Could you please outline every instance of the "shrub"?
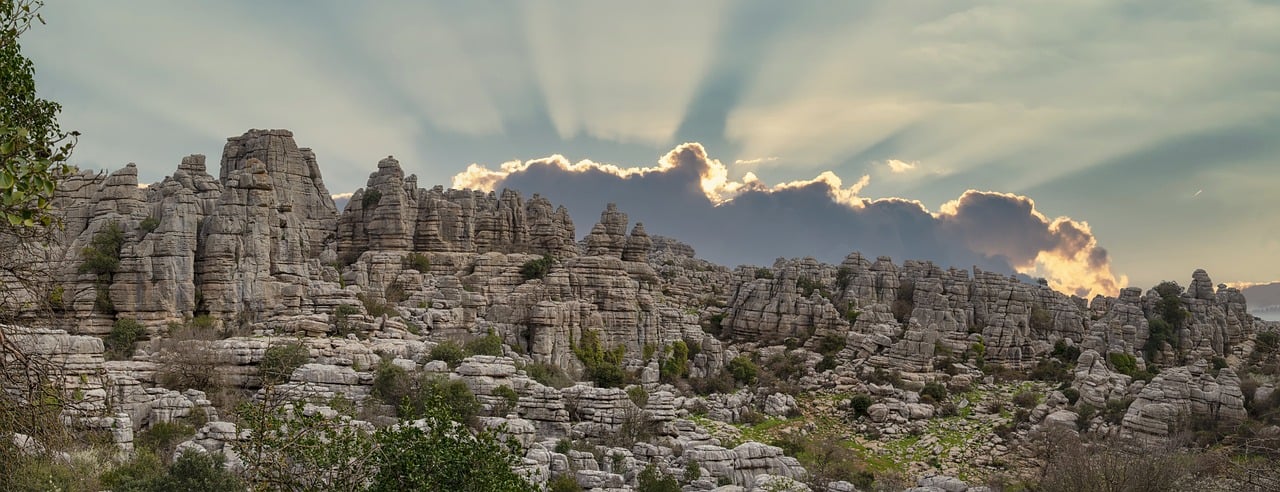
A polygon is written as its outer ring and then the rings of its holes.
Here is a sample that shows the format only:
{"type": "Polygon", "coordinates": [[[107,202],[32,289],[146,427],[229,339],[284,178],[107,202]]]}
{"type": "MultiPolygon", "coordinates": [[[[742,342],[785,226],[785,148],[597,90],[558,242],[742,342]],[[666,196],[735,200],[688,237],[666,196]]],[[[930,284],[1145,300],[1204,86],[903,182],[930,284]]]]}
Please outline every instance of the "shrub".
{"type": "Polygon", "coordinates": [[[659,471],[655,465],[649,464],[639,475],[637,479],[638,483],[637,492],[680,492],[681,489],[677,480],[673,477],[659,471]]]}
{"type": "Polygon", "coordinates": [[[701,466],[695,461],[691,459],[687,461],[683,478],[685,482],[692,482],[701,478],[701,466]]]}
{"type": "Polygon", "coordinates": [[[1043,359],[1037,363],[1028,376],[1031,379],[1043,381],[1065,383],[1074,379],[1074,374],[1068,370],[1067,365],[1055,359],[1043,359]]]}
{"type": "Polygon", "coordinates": [[[506,407],[498,409],[494,412],[496,416],[505,416],[507,412],[514,408],[518,405],[519,397],[518,393],[509,386],[505,385],[501,385],[493,390],[493,396],[501,398],[506,407]]]}
{"type": "Polygon", "coordinates": [[[129,318],[122,318],[115,321],[109,334],[104,340],[105,355],[108,360],[119,360],[131,358],[135,349],[135,343],[147,334],[145,330],[136,320],[129,318]]]}
{"type": "Polygon", "coordinates": [[[544,255],[542,258],[530,260],[523,264],[520,269],[520,273],[525,281],[544,278],[550,271],[552,267],[556,262],[555,258],[549,255],[544,255]]]}
{"type": "Polygon", "coordinates": [[[582,333],[579,340],[572,348],[575,355],[585,366],[588,377],[600,387],[621,387],[625,378],[621,365],[626,347],[620,346],[610,350],[603,349],[598,335],[595,331],[587,330],[582,333]]]}
{"type": "Polygon", "coordinates": [[[374,189],[370,189],[365,191],[361,202],[364,209],[368,209],[376,207],[379,204],[383,194],[378,190],[374,189]]]}
{"type": "Polygon", "coordinates": [[[349,334],[355,334],[357,330],[349,319],[352,316],[360,314],[360,309],[353,305],[344,304],[336,307],[334,312],[335,322],[335,328],[334,335],[340,337],[344,337],[349,334]]]}
{"type": "Polygon", "coordinates": [[[154,455],[167,458],[172,456],[178,444],[194,435],[196,430],[192,426],[179,422],[157,422],[136,435],[135,442],[137,448],[154,453],[154,455]]]}
{"type": "Polygon", "coordinates": [[[709,317],[705,329],[708,333],[718,338],[723,334],[723,323],[728,314],[725,312],[721,312],[709,317]]]}
{"type": "Polygon", "coordinates": [[[1176,337],[1175,328],[1165,320],[1160,318],[1154,318],[1149,321],[1149,336],[1143,347],[1144,354],[1148,360],[1154,360],[1156,355],[1162,350],[1166,342],[1172,344],[1176,343],[1176,337]]]}
{"type": "Polygon", "coordinates": [[[948,392],[946,388],[941,382],[932,381],[925,384],[924,388],[920,392],[921,397],[929,397],[935,402],[942,402],[946,400],[948,396],[948,392]]]}
{"type": "Polygon", "coordinates": [[[829,355],[825,355],[821,360],[815,367],[815,371],[819,373],[827,371],[832,370],[838,367],[838,363],[834,357],[829,355]]]}
{"type": "Polygon", "coordinates": [[[1133,400],[1129,398],[1119,400],[1108,400],[1103,411],[1103,419],[1110,423],[1117,425],[1121,424],[1128,409],[1133,400]]]}
{"type": "Polygon", "coordinates": [[[157,229],[160,224],[160,218],[152,216],[148,216],[148,217],[142,220],[139,225],[139,230],[145,233],[150,233],[157,229]]]}
{"type": "Polygon", "coordinates": [[[822,297],[829,298],[832,296],[821,282],[804,277],[801,277],[796,279],[797,288],[802,291],[802,296],[806,298],[810,297],[814,292],[818,292],[822,297]]]}
{"type": "Polygon", "coordinates": [[[1108,360],[1117,372],[1130,376],[1134,376],[1138,371],[1135,357],[1128,354],[1117,352],[1108,353],[1108,360]]]}
{"type": "Polygon", "coordinates": [[[524,367],[528,376],[543,385],[559,389],[570,386],[574,383],[563,370],[558,366],[545,363],[534,363],[524,367]]]}
{"type": "Polygon", "coordinates": [[[1055,342],[1054,349],[1050,354],[1065,364],[1073,364],[1078,360],[1082,350],[1074,344],[1068,346],[1066,339],[1060,339],[1055,342]]]}
{"type": "Polygon", "coordinates": [[[647,404],[649,396],[647,391],[641,386],[636,385],[627,388],[627,393],[630,400],[639,408],[644,408],[647,404]]]}
{"type": "Polygon", "coordinates": [[[457,380],[450,381],[433,375],[422,375],[416,378],[410,376],[404,369],[384,361],[376,371],[372,393],[386,404],[395,406],[400,417],[405,418],[414,418],[424,415],[428,409],[434,409],[451,420],[459,422],[468,422],[480,411],[480,404],[464,382],[457,380]]]}
{"type": "Polygon", "coordinates": [[[1066,388],[1061,391],[1071,405],[1075,405],[1079,399],[1080,395],[1079,391],[1074,388],[1066,388]]]}
{"type": "Polygon", "coordinates": [[[244,486],[239,478],[224,466],[224,457],[220,454],[213,454],[192,452],[188,453],[184,452],[168,469],[166,475],[152,485],[151,490],[178,491],[205,491],[210,492],[234,490],[243,490],[244,486]]]}
{"type": "Polygon", "coordinates": [[[565,438],[561,438],[556,444],[554,448],[554,452],[561,454],[567,454],[572,448],[572,443],[569,439],[565,438]]]}
{"type": "Polygon", "coordinates": [[[710,375],[690,381],[693,391],[700,395],[707,395],[715,393],[728,393],[733,391],[735,387],[735,377],[727,368],[714,375],[710,375]]]}
{"type": "Polygon", "coordinates": [[[660,376],[663,381],[668,382],[672,382],[680,378],[687,377],[688,371],[689,348],[685,341],[676,341],[671,344],[671,355],[662,361],[660,365],[660,376]]]}
{"type": "Polygon", "coordinates": [[[503,356],[503,343],[501,337],[494,334],[488,334],[488,335],[470,340],[466,343],[465,348],[466,353],[473,355],[503,356]]]}
{"type": "Polygon", "coordinates": [[[429,353],[429,360],[440,360],[445,362],[451,367],[456,367],[466,356],[464,349],[455,342],[451,340],[445,340],[433,347],[429,353]]]}
{"type": "Polygon", "coordinates": [[[1051,313],[1040,305],[1032,304],[1029,319],[1031,329],[1037,332],[1041,333],[1050,332],[1053,328],[1053,319],[1051,313]]]}
{"type": "Polygon", "coordinates": [[[363,294],[358,294],[357,298],[363,305],[367,314],[375,318],[385,316],[393,316],[397,314],[396,310],[391,306],[378,300],[374,297],[363,294]]]}
{"type": "Polygon", "coordinates": [[[115,312],[109,290],[114,274],[118,271],[120,263],[120,255],[124,242],[124,235],[119,223],[111,222],[95,234],[89,246],[81,251],[82,262],[78,269],[79,273],[91,273],[95,275],[95,310],[104,313],[110,314],[115,312]]]}
{"type": "Polygon", "coordinates": [[[771,269],[763,267],[756,269],[754,276],[755,279],[773,279],[774,275],[771,269]]]}
{"type": "Polygon", "coordinates": [[[848,267],[840,267],[837,272],[836,281],[836,285],[837,289],[843,291],[847,289],[853,277],[854,271],[848,267]]]}
{"type": "Polygon", "coordinates": [[[409,253],[404,259],[404,267],[415,270],[421,273],[430,273],[430,263],[429,258],[425,255],[417,253],[409,253]]]}
{"type": "Polygon", "coordinates": [[[1034,392],[1029,390],[1025,390],[1017,393],[1013,396],[1012,401],[1015,405],[1024,408],[1034,408],[1039,401],[1039,395],[1034,392]]]}
{"type": "Polygon", "coordinates": [[[1274,352],[1280,345],[1280,333],[1272,331],[1265,331],[1257,334],[1256,339],[1256,350],[1266,353],[1274,352]]]}
{"type": "Polygon", "coordinates": [[[293,371],[309,360],[309,349],[299,341],[280,344],[273,344],[267,348],[262,361],[259,365],[259,373],[265,385],[272,385],[281,383],[288,380],[293,371]]]}
{"type": "Polygon", "coordinates": [[[856,417],[866,416],[869,408],[873,403],[872,399],[869,395],[863,394],[854,394],[850,400],[850,408],[856,417]]]}
{"type": "Polygon", "coordinates": [[[817,345],[816,350],[819,353],[826,356],[833,356],[845,348],[846,342],[844,338],[830,333],[822,338],[817,345]]]}
{"type": "Polygon", "coordinates": [[[573,473],[561,473],[548,482],[548,492],[581,492],[583,489],[576,481],[573,473]]]}

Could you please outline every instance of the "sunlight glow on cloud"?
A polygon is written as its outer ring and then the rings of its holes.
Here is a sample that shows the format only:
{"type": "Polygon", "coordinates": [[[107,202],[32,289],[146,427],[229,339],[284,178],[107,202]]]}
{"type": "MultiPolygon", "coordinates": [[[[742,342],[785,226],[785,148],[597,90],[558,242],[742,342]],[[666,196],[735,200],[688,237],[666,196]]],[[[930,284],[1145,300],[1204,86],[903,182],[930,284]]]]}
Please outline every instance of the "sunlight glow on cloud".
{"type": "MultiPolygon", "coordinates": [[[[591,202],[582,196],[600,192],[610,201],[624,201],[617,197],[641,196],[645,199],[621,205],[631,213],[663,216],[662,226],[704,232],[708,223],[740,223],[732,232],[755,238],[753,246],[764,248],[771,255],[785,254],[789,247],[848,244],[851,249],[859,246],[849,238],[890,239],[889,230],[909,243],[899,243],[902,255],[916,252],[961,261],[978,260],[1029,275],[1042,276],[1057,290],[1083,296],[1098,294],[1115,295],[1129,280],[1112,273],[1108,252],[1099,246],[1088,224],[1065,217],[1049,218],[1037,210],[1032,199],[1019,195],[971,190],[931,212],[918,201],[895,198],[868,199],[859,195],[871,182],[868,174],[847,187],[837,174],[826,170],[814,178],[769,185],[750,172],[738,180],[730,179],[727,166],[709,157],[701,144],[685,143],[665,154],[653,167],[623,167],[583,160],[573,164],[559,154],[544,159],[505,162],[495,171],[474,163],[453,179],[453,187],[492,190],[512,186],[560,200],[591,202]],[[788,241],[770,249],[766,238],[787,237],[788,241]],[[776,227],[799,227],[795,232],[779,233],[776,227]],[[697,189],[697,197],[686,195],[688,189],[697,189]],[[798,243],[789,240],[800,237],[809,239],[798,243]],[[672,214],[667,207],[681,210],[672,214]]],[[[682,238],[699,247],[698,237],[682,238]]],[[[872,255],[888,251],[866,251],[872,255]]]]}
{"type": "Polygon", "coordinates": [[[896,159],[890,159],[884,162],[889,168],[892,173],[901,174],[915,169],[918,165],[918,161],[914,161],[908,162],[896,159]]]}

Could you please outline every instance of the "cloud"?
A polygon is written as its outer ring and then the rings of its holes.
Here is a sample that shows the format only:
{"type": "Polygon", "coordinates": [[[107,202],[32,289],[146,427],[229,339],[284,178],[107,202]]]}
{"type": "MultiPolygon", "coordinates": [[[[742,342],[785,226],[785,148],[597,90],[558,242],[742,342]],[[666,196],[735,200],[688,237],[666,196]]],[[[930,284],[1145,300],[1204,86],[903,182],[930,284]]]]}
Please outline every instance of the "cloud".
{"type": "Polygon", "coordinates": [[[606,203],[615,202],[636,221],[644,221],[649,232],[672,236],[688,242],[709,259],[727,263],[769,264],[777,256],[812,256],[835,263],[854,250],[873,256],[889,255],[899,259],[929,259],[943,266],[975,266],[990,270],[1044,277],[1053,288],[1076,295],[1116,294],[1129,280],[1112,272],[1108,252],[1099,245],[1088,224],[1065,217],[1050,218],[1037,210],[1033,200],[1020,195],[971,190],[931,212],[921,202],[899,198],[868,199],[861,194],[871,183],[868,174],[847,186],[837,174],[825,171],[814,178],[769,185],[750,172],[734,180],[725,165],[709,157],[701,144],[687,143],[676,147],[649,167],[624,167],[585,160],[573,163],[558,155],[538,160],[506,162],[494,171],[475,163],[454,177],[453,187],[486,189],[511,188],[543,195],[570,208],[580,221],[589,222],[606,203]]]}
{"type": "Polygon", "coordinates": [[[907,162],[896,159],[890,159],[885,161],[885,163],[889,168],[892,173],[899,174],[905,173],[916,169],[918,165],[918,161],[907,162]]]}
{"type": "Polygon", "coordinates": [[[775,162],[779,160],[779,157],[766,157],[747,159],[738,159],[734,161],[734,165],[746,166],[750,166],[757,165],[765,163],[775,162]]]}

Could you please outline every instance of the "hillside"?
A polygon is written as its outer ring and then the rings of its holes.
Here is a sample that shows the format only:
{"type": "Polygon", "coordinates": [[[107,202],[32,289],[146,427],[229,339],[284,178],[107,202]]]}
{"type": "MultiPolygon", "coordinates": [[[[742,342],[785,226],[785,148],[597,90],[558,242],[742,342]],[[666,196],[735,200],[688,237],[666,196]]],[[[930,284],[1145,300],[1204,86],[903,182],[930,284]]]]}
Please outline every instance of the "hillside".
{"type": "Polygon", "coordinates": [[[421,417],[407,410],[442,399],[436,389],[474,403],[459,421],[519,444],[516,469],[534,485],[605,490],[637,490],[665,480],[684,490],[898,490],[917,485],[945,490],[981,490],[978,486],[1050,486],[1080,471],[1090,455],[1154,461],[1177,470],[1146,478],[1183,486],[1210,483],[1253,487],[1275,477],[1233,468],[1171,465],[1212,457],[1131,449],[1213,448],[1234,463],[1275,465],[1252,441],[1280,436],[1277,325],[1250,316],[1245,291],[1215,285],[1205,270],[1191,271],[1187,284],[1125,289],[1116,297],[1078,298],[998,273],[851,253],[838,265],[807,258],[781,259],[771,265],[727,267],[700,259],[677,239],[655,238],[614,205],[603,210],[581,242],[569,211],[540,196],[420,187],[391,157],[383,160],[340,213],[326,188],[314,155],[284,130],[253,130],[227,141],[216,178],[200,155],[187,156],[167,179],[140,189],[134,166],[106,174],[81,173],[61,184],[55,202],[66,216],[57,241],[6,260],[36,265],[50,276],[5,307],[21,314],[5,332],[20,348],[62,368],[55,380],[75,402],[62,410],[79,428],[103,430],[107,444],[131,453],[171,423],[182,429],[175,448],[225,454],[228,466],[253,481],[262,463],[252,457],[252,406],[303,401],[307,412],[359,432],[421,417]],[[1248,440],[1254,452],[1233,447],[1248,440]]]}

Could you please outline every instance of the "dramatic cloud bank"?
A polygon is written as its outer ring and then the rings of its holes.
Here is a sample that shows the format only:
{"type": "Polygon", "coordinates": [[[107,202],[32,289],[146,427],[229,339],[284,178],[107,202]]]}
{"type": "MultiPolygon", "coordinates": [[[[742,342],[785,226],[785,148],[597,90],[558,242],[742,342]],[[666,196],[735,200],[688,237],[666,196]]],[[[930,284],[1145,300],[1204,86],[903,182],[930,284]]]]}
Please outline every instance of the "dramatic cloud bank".
{"type": "Polygon", "coordinates": [[[453,187],[490,190],[511,188],[546,196],[569,207],[586,227],[607,202],[614,202],[652,233],[673,236],[690,243],[706,258],[725,263],[768,263],[778,256],[814,256],[825,261],[838,261],[851,251],[909,259],[929,259],[945,266],[969,266],[1046,278],[1055,289],[1084,296],[1099,293],[1113,295],[1128,282],[1126,277],[1113,274],[1107,251],[1099,246],[1087,223],[1065,217],[1049,218],[1036,210],[1034,200],[1018,195],[970,190],[931,213],[921,202],[897,198],[868,199],[859,195],[871,182],[866,174],[848,187],[834,172],[824,172],[813,179],[770,185],[748,172],[739,180],[730,179],[728,167],[709,157],[699,143],[686,143],[669,152],[653,167],[627,168],[585,160],[574,163],[559,155],[537,160],[506,162],[494,170],[474,164],[453,178],[453,187]]]}

